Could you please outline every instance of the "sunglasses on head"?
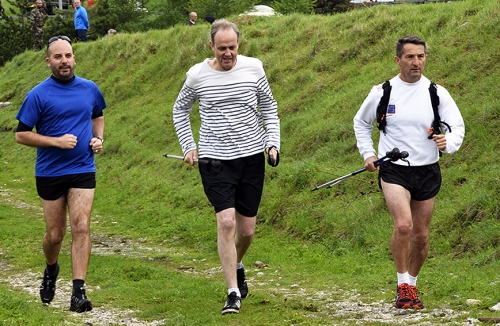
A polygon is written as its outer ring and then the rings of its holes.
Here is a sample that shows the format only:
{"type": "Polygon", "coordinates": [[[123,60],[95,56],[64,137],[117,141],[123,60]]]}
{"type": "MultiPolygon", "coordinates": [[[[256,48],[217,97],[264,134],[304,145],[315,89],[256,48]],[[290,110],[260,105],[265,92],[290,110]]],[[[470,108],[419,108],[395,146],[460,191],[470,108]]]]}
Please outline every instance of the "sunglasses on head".
{"type": "Polygon", "coordinates": [[[51,44],[60,39],[66,41],[71,45],[72,43],[70,38],[66,36],[62,35],[58,35],[58,36],[51,37],[48,42],[47,48],[48,47],[51,45],[51,44]]]}

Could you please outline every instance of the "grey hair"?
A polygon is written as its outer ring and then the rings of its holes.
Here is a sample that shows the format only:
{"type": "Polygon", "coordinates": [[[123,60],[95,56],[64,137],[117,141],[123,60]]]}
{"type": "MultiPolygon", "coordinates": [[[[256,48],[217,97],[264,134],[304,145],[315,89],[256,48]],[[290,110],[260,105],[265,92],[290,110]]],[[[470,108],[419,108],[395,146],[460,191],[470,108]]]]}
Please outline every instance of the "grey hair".
{"type": "Polygon", "coordinates": [[[427,51],[428,51],[426,42],[421,38],[419,36],[413,35],[408,35],[401,38],[397,41],[396,48],[396,56],[400,58],[403,54],[403,46],[408,43],[419,45],[423,45],[425,54],[427,55],[427,51]]]}
{"type": "Polygon", "coordinates": [[[231,29],[235,32],[237,36],[237,40],[239,40],[240,33],[238,28],[235,23],[230,22],[225,19],[220,19],[215,21],[214,21],[211,27],[210,37],[212,44],[215,44],[214,40],[215,36],[216,33],[220,30],[226,30],[231,29]]]}

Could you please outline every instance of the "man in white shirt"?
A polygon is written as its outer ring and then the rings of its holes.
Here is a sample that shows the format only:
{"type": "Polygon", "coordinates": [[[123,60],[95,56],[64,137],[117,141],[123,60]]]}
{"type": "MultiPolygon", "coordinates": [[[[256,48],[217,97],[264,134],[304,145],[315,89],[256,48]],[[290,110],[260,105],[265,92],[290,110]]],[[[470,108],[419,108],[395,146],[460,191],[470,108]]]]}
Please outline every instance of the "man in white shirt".
{"type": "Polygon", "coordinates": [[[447,126],[445,135],[438,130],[433,129],[434,113],[430,93],[431,82],[423,74],[427,57],[427,45],[419,36],[411,35],[399,39],[397,43],[395,60],[400,68],[400,73],[390,80],[391,90],[388,105],[384,108],[385,130],[381,131],[378,147],[379,157],[396,147],[409,153],[410,167],[403,161],[392,162],[376,167],[374,163],[377,159],[372,139],[373,122],[377,120],[377,108],[384,91],[381,85],[374,86],[354,118],[354,127],[359,151],[365,161],[364,167],[371,172],[379,170],[379,184],[384,194],[385,200],[393,220],[394,226],[391,242],[391,250],[397,271],[398,283],[395,307],[405,309],[423,309],[424,305],[418,295],[416,287],[417,277],[427,256],[429,229],[436,196],[441,186],[441,174],[438,162],[441,152],[451,154],[460,148],[465,132],[464,122],[457,106],[445,87],[436,85],[439,100],[438,113],[443,125],[447,126]]]}

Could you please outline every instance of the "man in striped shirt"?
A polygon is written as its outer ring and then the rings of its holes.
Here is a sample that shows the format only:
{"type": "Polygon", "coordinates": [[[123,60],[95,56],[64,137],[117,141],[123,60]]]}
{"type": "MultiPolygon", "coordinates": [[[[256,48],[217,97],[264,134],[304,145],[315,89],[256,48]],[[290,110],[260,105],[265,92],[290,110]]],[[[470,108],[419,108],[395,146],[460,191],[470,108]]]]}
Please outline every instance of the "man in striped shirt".
{"type": "Polygon", "coordinates": [[[194,165],[197,159],[221,161],[222,169],[218,174],[210,170],[210,165],[200,165],[199,169],[206,195],[213,206],[216,214],[218,252],[229,294],[221,314],[239,313],[241,301],[248,293],[242,260],[253,240],[257,213],[263,190],[265,166],[265,151],[270,165],[275,166],[279,163],[280,137],[280,121],[277,114],[277,104],[273,96],[260,60],[238,54],[239,42],[239,31],[236,25],[221,18],[212,24],[210,45],[215,55],[191,67],[187,73],[187,78],[174,105],[173,112],[173,121],[182,148],[185,163],[194,165]],[[198,100],[201,122],[198,150],[191,129],[189,114],[196,100],[198,100]]]}

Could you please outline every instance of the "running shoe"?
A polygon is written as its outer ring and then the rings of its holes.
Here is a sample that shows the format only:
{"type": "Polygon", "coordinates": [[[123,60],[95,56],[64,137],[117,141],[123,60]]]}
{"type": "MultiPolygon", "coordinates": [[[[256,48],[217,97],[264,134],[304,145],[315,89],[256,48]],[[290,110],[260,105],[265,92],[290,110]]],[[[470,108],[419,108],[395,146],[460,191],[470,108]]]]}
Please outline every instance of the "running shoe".
{"type": "Polygon", "coordinates": [[[412,293],[410,286],[406,283],[402,283],[404,284],[400,284],[397,288],[397,293],[395,301],[395,307],[399,309],[409,309],[413,308],[413,301],[411,293],[412,293]]]}
{"type": "Polygon", "coordinates": [[[58,263],[56,266],[56,273],[53,275],[49,275],[49,274],[46,267],[42,283],[40,287],[40,297],[42,302],[46,304],[50,303],[53,299],[55,295],[56,283],[57,278],[60,270],[58,263]]]}
{"type": "Polygon", "coordinates": [[[231,292],[228,296],[225,305],[222,310],[222,315],[229,314],[235,314],[239,313],[241,306],[241,298],[237,296],[236,292],[231,292]]]}
{"type": "Polygon", "coordinates": [[[80,289],[76,291],[74,289],[71,299],[70,311],[78,312],[79,313],[92,310],[92,303],[87,297],[83,288],[80,288],[80,289]]]}
{"type": "Polygon", "coordinates": [[[419,298],[416,286],[409,286],[410,290],[411,297],[413,302],[413,309],[424,309],[424,305],[422,301],[419,298]]]}
{"type": "Polygon", "coordinates": [[[247,297],[248,293],[248,288],[245,276],[244,268],[239,268],[241,269],[237,269],[237,282],[239,290],[241,295],[241,299],[243,299],[247,297]]]}

